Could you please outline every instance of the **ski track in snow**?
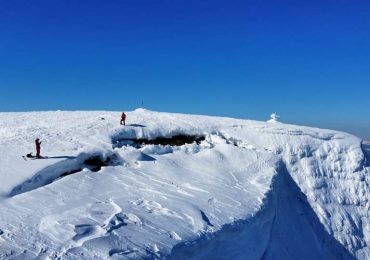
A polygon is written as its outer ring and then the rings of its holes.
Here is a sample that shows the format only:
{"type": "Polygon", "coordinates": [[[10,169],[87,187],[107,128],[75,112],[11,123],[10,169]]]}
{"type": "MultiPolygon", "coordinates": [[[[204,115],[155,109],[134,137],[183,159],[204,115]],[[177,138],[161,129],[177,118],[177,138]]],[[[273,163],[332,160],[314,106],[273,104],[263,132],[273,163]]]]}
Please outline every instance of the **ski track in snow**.
{"type": "Polygon", "coordinates": [[[125,258],[220,259],[276,259],[370,259],[370,185],[370,144],[348,134],[327,130],[282,124],[213,117],[162,113],[140,109],[127,114],[128,126],[117,126],[119,112],[62,112],[0,113],[1,166],[0,179],[0,259],[120,259],[125,258]],[[158,137],[171,137],[177,135],[205,136],[204,142],[178,146],[146,145],[140,148],[116,145],[117,140],[130,139],[154,139],[158,137]],[[33,150],[33,141],[38,136],[42,141],[42,152],[50,158],[39,160],[23,160],[21,156],[33,150]],[[93,172],[85,160],[96,157],[108,162],[93,172]]]}

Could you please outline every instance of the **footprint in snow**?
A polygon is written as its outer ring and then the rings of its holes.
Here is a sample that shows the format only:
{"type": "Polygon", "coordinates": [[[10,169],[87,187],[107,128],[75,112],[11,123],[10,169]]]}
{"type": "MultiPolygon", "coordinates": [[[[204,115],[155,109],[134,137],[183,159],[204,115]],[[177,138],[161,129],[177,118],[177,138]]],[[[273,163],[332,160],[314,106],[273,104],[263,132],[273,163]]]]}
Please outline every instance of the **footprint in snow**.
{"type": "Polygon", "coordinates": [[[130,213],[128,213],[124,215],[125,222],[129,224],[141,225],[143,224],[140,218],[134,214],[130,213]]]}
{"type": "Polygon", "coordinates": [[[142,222],[140,218],[134,214],[130,213],[125,214],[121,212],[118,213],[114,215],[114,216],[109,222],[108,226],[106,226],[107,232],[107,233],[111,233],[111,232],[129,224],[142,225],[142,222]]]}
{"type": "Polygon", "coordinates": [[[156,214],[158,215],[162,215],[174,217],[182,219],[182,217],[174,211],[162,206],[161,204],[155,201],[140,199],[135,201],[130,201],[130,205],[131,204],[135,206],[139,206],[143,208],[149,212],[150,213],[156,214]]]}
{"type": "Polygon", "coordinates": [[[174,231],[170,231],[169,233],[169,237],[172,239],[180,241],[181,240],[183,239],[174,231]]]}
{"type": "Polygon", "coordinates": [[[124,216],[122,212],[115,214],[113,218],[109,221],[109,223],[107,227],[107,232],[110,233],[115,230],[127,225],[125,222],[124,216]]]}
{"type": "Polygon", "coordinates": [[[111,249],[108,254],[109,254],[110,258],[111,257],[115,255],[121,255],[119,256],[127,255],[138,252],[138,250],[134,248],[135,249],[129,249],[129,248],[125,250],[121,249],[111,249]]]}
{"type": "Polygon", "coordinates": [[[146,249],[147,253],[151,254],[153,257],[154,258],[159,258],[160,256],[159,251],[160,251],[157,245],[155,243],[153,244],[149,244],[146,249]]]}
{"type": "Polygon", "coordinates": [[[101,233],[101,227],[96,225],[83,224],[81,225],[76,225],[75,228],[76,235],[72,238],[75,241],[81,240],[81,239],[93,236],[98,234],[101,233]]]}
{"type": "Polygon", "coordinates": [[[217,199],[215,198],[210,198],[209,200],[208,198],[208,203],[211,205],[215,205],[217,203],[217,199]]]}

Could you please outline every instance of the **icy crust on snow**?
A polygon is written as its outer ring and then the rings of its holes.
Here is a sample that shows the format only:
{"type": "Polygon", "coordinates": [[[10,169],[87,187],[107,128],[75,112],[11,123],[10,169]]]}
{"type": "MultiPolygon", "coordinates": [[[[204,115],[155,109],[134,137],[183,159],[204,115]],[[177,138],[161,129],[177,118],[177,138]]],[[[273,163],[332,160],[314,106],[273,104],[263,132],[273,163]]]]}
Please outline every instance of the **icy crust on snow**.
{"type": "Polygon", "coordinates": [[[127,126],[119,126],[120,112],[97,111],[8,113],[0,113],[0,191],[2,196],[0,207],[0,259],[14,258],[31,259],[37,257],[70,259],[159,258],[166,257],[176,259],[189,257],[195,259],[218,257],[248,259],[273,258],[295,259],[299,258],[370,259],[369,145],[349,134],[328,130],[283,124],[215,117],[162,113],[139,109],[127,114],[127,126]],[[127,139],[152,139],[179,136],[203,136],[205,141],[180,146],[146,145],[136,147],[121,142],[127,139]],[[21,156],[32,151],[35,137],[42,139],[42,153],[50,157],[42,160],[24,160],[21,156]]]}

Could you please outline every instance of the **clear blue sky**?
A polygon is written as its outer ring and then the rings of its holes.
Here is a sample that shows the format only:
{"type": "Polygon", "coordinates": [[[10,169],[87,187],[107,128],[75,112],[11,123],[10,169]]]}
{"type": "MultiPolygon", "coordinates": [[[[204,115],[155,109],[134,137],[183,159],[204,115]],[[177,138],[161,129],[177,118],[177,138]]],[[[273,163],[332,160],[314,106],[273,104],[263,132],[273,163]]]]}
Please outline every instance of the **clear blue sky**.
{"type": "Polygon", "coordinates": [[[112,1],[24,0],[0,1],[0,111],[57,110],[131,110],[140,106],[142,101],[148,109],[163,111],[217,115],[262,120],[266,120],[271,112],[280,113],[281,121],[350,131],[361,137],[370,139],[370,1],[218,1],[186,0],[160,1],[120,0],[112,1]]]}

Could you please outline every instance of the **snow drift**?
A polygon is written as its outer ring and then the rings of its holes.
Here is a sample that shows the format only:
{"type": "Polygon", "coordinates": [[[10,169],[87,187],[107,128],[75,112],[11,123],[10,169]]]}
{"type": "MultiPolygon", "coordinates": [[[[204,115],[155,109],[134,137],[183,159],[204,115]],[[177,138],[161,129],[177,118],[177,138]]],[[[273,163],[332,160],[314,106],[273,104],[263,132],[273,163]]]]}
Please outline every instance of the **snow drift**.
{"type": "Polygon", "coordinates": [[[278,122],[260,122],[227,118],[161,113],[139,109],[127,114],[127,126],[119,126],[120,112],[62,112],[0,113],[0,196],[0,259],[92,259],[150,258],[189,259],[220,258],[225,259],[275,259],[370,259],[370,182],[369,175],[370,169],[369,144],[349,134],[328,130],[283,124],[278,122]],[[33,151],[33,141],[38,136],[42,141],[42,153],[49,158],[25,161],[21,156],[33,151]]]}

